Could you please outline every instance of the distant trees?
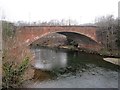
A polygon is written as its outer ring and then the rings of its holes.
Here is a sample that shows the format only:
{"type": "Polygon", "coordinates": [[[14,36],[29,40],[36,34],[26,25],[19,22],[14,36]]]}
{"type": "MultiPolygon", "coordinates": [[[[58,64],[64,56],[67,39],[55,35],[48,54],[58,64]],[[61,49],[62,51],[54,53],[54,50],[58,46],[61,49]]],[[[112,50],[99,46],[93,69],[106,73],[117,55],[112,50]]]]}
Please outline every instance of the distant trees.
{"type": "Polygon", "coordinates": [[[45,25],[44,26],[46,25],[47,26],[60,25],[58,26],[67,25],[78,25],[77,21],[75,20],[69,19],[65,20],[65,19],[60,20],[52,19],[54,20],[46,21],[41,21],[33,22],[29,22],[19,21],[14,24],[17,26],[28,26],[26,25],[31,26],[33,25],[36,26],[34,25],[39,26],[45,25]]]}
{"type": "Polygon", "coordinates": [[[118,49],[119,42],[120,42],[118,38],[119,38],[120,38],[119,35],[120,37],[120,34],[118,34],[119,30],[118,23],[118,18],[115,19],[113,16],[114,15],[111,15],[107,16],[106,17],[104,16],[97,19],[96,20],[95,26],[96,25],[97,25],[99,29],[99,35],[101,35],[101,40],[100,40],[105,47],[106,49],[110,51],[114,49],[118,49]]]}
{"type": "Polygon", "coordinates": [[[118,18],[117,21],[118,19],[118,23],[117,36],[117,40],[116,40],[119,51],[120,49],[120,20],[118,18]]]}

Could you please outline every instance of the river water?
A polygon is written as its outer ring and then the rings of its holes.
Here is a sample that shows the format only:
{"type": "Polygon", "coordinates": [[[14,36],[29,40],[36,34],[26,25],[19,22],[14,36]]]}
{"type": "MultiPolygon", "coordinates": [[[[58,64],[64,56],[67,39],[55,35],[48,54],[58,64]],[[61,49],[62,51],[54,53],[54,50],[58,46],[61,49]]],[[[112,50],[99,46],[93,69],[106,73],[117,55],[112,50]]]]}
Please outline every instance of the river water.
{"type": "Polygon", "coordinates": [[[110,63],[103,60],[103,57],[96,55],[88,54],[83,52],[73,51],[61,49],[57,49],[45,48],[41,47],[39,48],[33,48],[31,49],[35,56],[35,60],[34,67],[36,68],[35,70],[35,74],[34,76],[35,80],[28,82],[30,83],[26,85],[26,87],[31,88],[118,88],[118,66],[115,65],[110,63]],[[42,78],[44,79],[41,79],[42,78]]]}

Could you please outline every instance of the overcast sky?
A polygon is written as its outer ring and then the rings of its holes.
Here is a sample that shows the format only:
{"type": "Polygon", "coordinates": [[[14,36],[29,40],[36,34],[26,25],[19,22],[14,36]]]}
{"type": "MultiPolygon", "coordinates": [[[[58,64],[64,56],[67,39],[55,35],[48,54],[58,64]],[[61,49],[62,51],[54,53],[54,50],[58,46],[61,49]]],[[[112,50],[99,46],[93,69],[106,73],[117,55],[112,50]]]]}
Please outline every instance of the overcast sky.
{"type": "Polygon", "coordinates": [[[94,22],[95,18],[97,17],[109,15],[111,14],[115,16],[116,18],[118,15],[118,1],[120,0],[0,0],[0,17],[5,16],[6,19],[10,21],[18,21],[22,20],[25,21],[40,21],[38,20],[44,21],[48,21],[52,19],[58,19],[56,20],[67,19],[71,18],[69,19],[75,20],[79,23],[90,23],[94,22]]]}

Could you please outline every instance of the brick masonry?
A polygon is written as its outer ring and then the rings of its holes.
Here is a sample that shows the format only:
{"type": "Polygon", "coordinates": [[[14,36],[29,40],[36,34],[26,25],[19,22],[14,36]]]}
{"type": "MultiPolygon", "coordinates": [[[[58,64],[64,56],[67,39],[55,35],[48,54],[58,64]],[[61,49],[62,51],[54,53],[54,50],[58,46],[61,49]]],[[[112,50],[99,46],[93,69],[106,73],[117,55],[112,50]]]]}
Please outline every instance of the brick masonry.
{"type": "Polygon", "coordinates": [[[96,33],[97,27],[93,26],[25,26],[17,28],[16,32],[17,34],[17,38],[19,42],[19,44],[24,43],[28,44],[28,45],[33,42],[42,37],[51,33],[60,32],[74,32],[79,34],[84,35],[87,37],[88,37],[97,42],[100,43],[97,39],[97,37],[96,33]]]}

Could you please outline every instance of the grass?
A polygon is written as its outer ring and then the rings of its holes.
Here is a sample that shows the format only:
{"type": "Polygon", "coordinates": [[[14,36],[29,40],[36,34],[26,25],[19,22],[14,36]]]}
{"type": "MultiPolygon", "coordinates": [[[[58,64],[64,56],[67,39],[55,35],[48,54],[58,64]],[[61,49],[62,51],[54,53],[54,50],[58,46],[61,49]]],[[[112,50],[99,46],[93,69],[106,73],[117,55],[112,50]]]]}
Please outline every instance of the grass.
{"type": "Polygon", "coordinates": [[[102,50],[98,52],[101,53],[99,54],[105,55],[118,57],[120,56],[120,51],[119,50],[115,50],[109,51],[105,49],[102,50]]]}

